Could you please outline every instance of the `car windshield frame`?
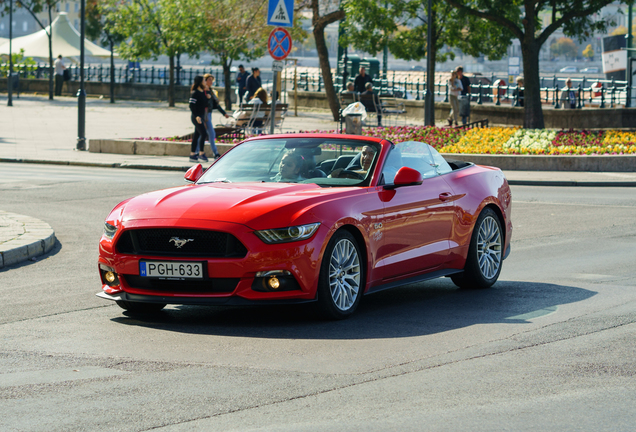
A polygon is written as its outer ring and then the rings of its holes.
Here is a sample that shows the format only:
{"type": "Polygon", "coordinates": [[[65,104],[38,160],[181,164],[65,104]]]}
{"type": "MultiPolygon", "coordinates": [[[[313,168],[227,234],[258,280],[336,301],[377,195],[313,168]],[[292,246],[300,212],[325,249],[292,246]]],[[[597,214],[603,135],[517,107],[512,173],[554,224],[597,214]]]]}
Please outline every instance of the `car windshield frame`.
{"type": "Polygon", "coordinates": [[[423,179],[439,176],[452,172],[452,167],[434,147],[427,143],[418,141],[405,141],[394,145],[389,151],[384,163],[382,171],[380,184],[385,185],[393,184],[393,179],[398,170],[402,167],[408,167],[417,170],[421,174],[423,179]]]}
{"type": "Polygon", "coordinates": [[[314,136],[305,137],[296,135],[287,137],[279,135],[271,137],[250,139],[235,146],[206,170],[196,184],[225,183],[284,183],[315,184],[321,187],[360,187],[369,186],[373,180],[374,173],[383,148],[380,140],[355,139],[335,136],[318,137],[314,136]],[[361,162],[362,156],[361,151],[366,146],[375,151],[371,164],[366,171],[361,162]],[[286,171],[284,165],[291,165],[291,171],[286,171]],[[330,169],[336,165],[340,166],[339,171],[330,169]],[[296,170],[299,165],[303,166],[297,174],[296,170]],[[284,157],[286,163],[281,163],[284,157]]]}

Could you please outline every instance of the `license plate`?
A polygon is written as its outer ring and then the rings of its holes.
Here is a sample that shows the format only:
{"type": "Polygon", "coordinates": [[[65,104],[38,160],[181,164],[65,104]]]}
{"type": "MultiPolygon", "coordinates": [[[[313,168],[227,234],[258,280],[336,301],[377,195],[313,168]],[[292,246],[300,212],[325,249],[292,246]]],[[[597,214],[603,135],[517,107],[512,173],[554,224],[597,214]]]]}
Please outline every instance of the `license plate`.
{"type": "Polygon", "coordinates": [[[199,262],[185,262],[163,261],[140,261],[140,276],[145,277],[176,278],[191,278],[196,279],[203,278],[203,264],[199,262]]]}

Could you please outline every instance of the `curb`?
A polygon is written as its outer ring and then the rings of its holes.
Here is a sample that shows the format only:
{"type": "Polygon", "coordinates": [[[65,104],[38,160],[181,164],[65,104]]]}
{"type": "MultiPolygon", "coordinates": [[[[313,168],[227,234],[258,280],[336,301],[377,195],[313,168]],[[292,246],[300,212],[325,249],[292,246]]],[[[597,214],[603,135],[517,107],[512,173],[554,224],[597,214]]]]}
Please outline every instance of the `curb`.
{"type": "Polygon", "coordinates": [[[37,159],[7,158],[0,158],[0,163],[23,163],[40,164],[59,165],[76,166],[89,167],[112,168],[143,169],[150,170],[156,170],[179,171],[185,172],[192,166],[175,166],[153,165],[149,165],[129,163],[108,163],[92,162],[70,161],[41,160],[37,159]]]}
{"type": "Polygon", "coordinates": [[[0,228],[6,228],[15,230],[15,237],[0,244],[0,269],[12,265],[16,264],[47,253],[53,249],[56,239],[53,229],[46,223],[38,219],[27,216],[6,212],[0,210],[0,228]]]}

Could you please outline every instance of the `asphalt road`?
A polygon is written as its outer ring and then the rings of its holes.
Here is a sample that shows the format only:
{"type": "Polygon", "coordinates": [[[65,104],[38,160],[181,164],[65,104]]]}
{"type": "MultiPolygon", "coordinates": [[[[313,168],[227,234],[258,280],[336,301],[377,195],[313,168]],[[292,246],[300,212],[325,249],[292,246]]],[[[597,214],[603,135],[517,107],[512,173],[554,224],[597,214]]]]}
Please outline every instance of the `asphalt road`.
{"type": "Polygon", "coordinates": [[[257,430],[294,431],[388,430],[633,431],[636,415],[636,188],[513,187],[513,244],[498,284],[486,291],[461,291],[446,278],[367,296],[353,318],[338,323],[317,320],[307,307],[226,308],[181,306],[169,307],[157,317],[140,319],[126,316],[118,306],[93,296],[100,289],[96,260],[104,216],[119,201],[145,191],[182,184],[182,173],[0,163],[0,209],[42,219],[53,227],[59,241],[52,253],[0,272],[0,431],[120,430],[125,431],[257,430]]]}

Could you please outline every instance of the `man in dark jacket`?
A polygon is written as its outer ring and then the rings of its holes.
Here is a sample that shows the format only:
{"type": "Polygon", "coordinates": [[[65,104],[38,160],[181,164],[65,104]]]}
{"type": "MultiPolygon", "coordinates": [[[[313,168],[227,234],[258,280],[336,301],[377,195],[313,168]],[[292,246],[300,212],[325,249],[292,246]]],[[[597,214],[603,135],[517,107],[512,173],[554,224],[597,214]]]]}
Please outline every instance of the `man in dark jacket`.
{"type": "Polygon", "coordinates": [[[236,80],[237,82],[239,98],[239,103],[242,103],[244,95],[247,90],[246,85],[246,81],[249,75],[245,69],[243,65],[239,65],[238,69],[239,69],[236,80]]]}
{"type": "Polygon", "coordinates": [[[371,76],[367,75],[366,72],[365,67],[361,67],[359,75],[356,76],[354,83],[355,91],[359,93],[362,93],[366,91],[366,84],[368,83],[372,83],[372,79],[371,76]]]}

